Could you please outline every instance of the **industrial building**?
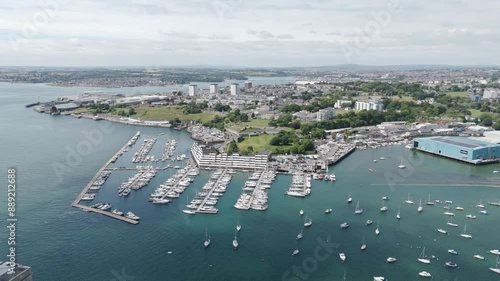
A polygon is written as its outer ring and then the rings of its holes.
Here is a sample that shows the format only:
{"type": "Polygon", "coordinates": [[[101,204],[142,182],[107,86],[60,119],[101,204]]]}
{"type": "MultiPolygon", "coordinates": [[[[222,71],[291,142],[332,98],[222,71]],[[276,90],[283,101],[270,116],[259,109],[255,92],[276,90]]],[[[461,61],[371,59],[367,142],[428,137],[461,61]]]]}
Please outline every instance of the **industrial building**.
{"type": "Polygon", "coordinates": [[[474,164],[494,163],[500,161],[500,145],[490,138],[484,138],[484,140],[480,140],[481,138],[449,137],[430,137],[426,138],[417,138],[413,140],[413,148],[422,151],[441,156],[474,164]]]}

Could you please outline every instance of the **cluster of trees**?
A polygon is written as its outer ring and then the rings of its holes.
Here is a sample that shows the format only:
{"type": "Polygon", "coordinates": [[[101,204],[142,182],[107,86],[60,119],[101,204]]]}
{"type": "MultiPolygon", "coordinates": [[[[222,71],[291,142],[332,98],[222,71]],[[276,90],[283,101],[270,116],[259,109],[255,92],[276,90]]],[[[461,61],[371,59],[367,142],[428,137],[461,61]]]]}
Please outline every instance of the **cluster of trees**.
{"type": "Polygon", "coordinates": [[[248,122],[249,118],[249,116],[245,113],[241,113],[239,109],[237,109],[231,112],[226,115],[226,119],[234,123],[244,122],[248,122]]]}
{"type": "Polygon", "coordinates": [[[303,154],[314,151],[314,142],[309,138],[300,138],[296,135],[294,131],[282,131],[270,140],[270,145],[275,146],[291,146],[287,148],[280,148],[278,152],[282,153],[303,154]]]}
{"type": "Polygon", "coordinates": [[[135,115],[136,113],[135,109],[125,104],[118,104],[114,106],[110,106],[109,104],[90,104],[85,107],[94,113],[92,114],[101,114],[106,113],[113,114],[121,116],[128,117],[132,115],[135,115]]]}
{"type": "Polygon", "coordinates": [[[187,114],[185,115],[192,114],[201,113],[203,110],[208,108],[208,104],[206,101],[198,104],[194,101],[192,101],[183,107],[183,114],[187,114]]]}
{"type": "Polygon", "coordinates": [[[227,112],[231,111],[231,107],[228,105],[224,105],[222,104],[218,103],[212,107],[215,111],[222,112],[227,112]]]}

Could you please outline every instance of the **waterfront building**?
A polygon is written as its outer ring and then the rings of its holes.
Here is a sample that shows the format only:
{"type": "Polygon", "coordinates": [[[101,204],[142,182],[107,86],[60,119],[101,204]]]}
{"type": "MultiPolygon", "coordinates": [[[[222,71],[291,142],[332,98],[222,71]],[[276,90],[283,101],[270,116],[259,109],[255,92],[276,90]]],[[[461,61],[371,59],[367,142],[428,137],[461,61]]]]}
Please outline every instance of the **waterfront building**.
{"type": "Polygon", "coordinates": [[[218,94],[219,92],[219,88],[218,84],[210,84],[209,93],[212,94],[218,94]]]}
{"type": "Polygon", "coordinates": [[[238,83],[234,83],[230,85],[230,91],[231,95],[235,96],[238,95],[239,95],[239,89],[240,91],[239,85],[238,83]]]}
{"type": "Polygon", "coordinates": [[[197,95],[197,85],[189,85],[189,96],[193,96],[197,95]]]}
{"type": "Polygon", "coordinates": [[[264,170],[268,168],[269,155],[263,154],[259,154],[251,156],[242,156],[238,154],[234,154],[230,155],[225,153],[219,154],[203,150],[204,147],[194,143],[191,149],[192,156],[198,167],[203,168],[227,168],[249,170],[264,170]]]}
{"type": "Polygon", "coordinates": [[[417,138],[413,140],[413,147],[418,150],[462,161],[469,163],[476,164],[492,163],[500,161],[500,144],[489,141],[486,137],[483,141],[479,138],[449,137],[431,137],[427,138],[417,138]]]}
{"type": "Polygon", "coordinates": [[[325,121],[333,119],[335,116],[335,109],[331,108],[320,109],[316,114],[316,120],[320,122],[323,121],[325,121]]]}
{"type": "Polygon", "coordinates": [[[485,100],[496,101],[500,100],[500,91],[499,89],[491,88],[488,88],[484,89],[484,90],[482,99],[485,100]]]}
{"type": "Polygon", "coordinates": [[[379,100],[374,100],[370,101],[357,101],[355,104],[355,109],[358,110],[373,110],[382,111],[384,108],[383,103],[379,100]]]}

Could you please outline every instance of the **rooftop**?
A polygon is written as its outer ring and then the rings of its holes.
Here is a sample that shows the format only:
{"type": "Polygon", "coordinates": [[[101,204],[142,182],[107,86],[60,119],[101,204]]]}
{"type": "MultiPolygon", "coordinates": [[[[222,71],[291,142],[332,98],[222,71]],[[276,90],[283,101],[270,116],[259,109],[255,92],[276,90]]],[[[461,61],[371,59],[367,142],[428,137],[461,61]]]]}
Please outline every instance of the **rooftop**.
{"type": "Polygon", "coordinates": [[[488,147],[492,145],[491,143],[486,142],[477,140],[477,139],[464,138],[460,137],[435,137],[437,138],[432,138],[432,140],[436,141],[453,145],[465,147],[474,149],[475,148],[479,148],[488,147]]]}

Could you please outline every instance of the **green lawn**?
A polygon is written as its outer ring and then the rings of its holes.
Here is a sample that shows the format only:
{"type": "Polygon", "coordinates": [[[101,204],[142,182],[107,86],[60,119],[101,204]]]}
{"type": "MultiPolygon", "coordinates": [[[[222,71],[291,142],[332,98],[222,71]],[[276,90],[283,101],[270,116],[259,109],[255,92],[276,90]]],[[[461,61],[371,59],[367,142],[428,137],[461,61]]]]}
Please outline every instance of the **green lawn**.
{"type": "Polygon", "coordinates": [[[204,112],[196,114],[191,114],[185,115],[182,111],[183,106],[163,106],[161,107],[140,107],[135,109],[136,113],[132,118],[139,118],[147,120],[165,120],[170,121],[176,118],[186,121],[195,120],[200,120],[203,122],[209,121],[219,114],[215,112],[204,112]]]}
{"type": "Polygon", "coordinates": [[[263,149],[267,149],[273,151],[278,148],[288,148],[292,146],[272,146],[269,144],[270,140],[274,137],[274,135],[262,134],[258,136],[255,136],[245,137],[243,141],[237,144],[239,149],[242,150],[247,150],[249,146],[252,146],[254,151],[257,152],[263,149]]]}
{"type": "Polygon", "coordinates": [[[469,95],[470,95],[470,93],[466,91],[464,92],[446,92],[446,94],[451,96],[454,97],[465,97],[469,95]]]}
{"type": "Polygon", "coordinates": [[[249,129],[252,128],[258,128],[269,127],[268,122],[269,124],[269,120],[263,119],[254,119],[250,118],[248,122],[233,123],[227,124],[225,126],[226,128],[236,130],[236,131],[240,131],[245,128],[245,127],[249,129]]]}

